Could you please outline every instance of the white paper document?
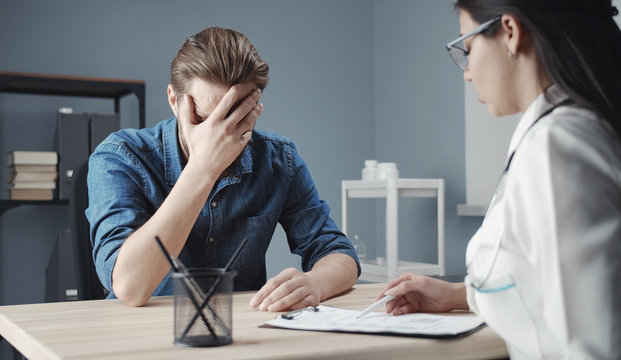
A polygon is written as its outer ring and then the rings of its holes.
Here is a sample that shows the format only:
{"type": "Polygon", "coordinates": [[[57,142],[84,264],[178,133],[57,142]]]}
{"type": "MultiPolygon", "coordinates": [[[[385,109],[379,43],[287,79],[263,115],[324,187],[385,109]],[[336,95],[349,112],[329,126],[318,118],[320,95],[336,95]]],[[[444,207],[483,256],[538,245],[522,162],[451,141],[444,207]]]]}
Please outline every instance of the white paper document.
{"type": "Polygon", "coordinates": [[[266,325],[282,328],[302,330],[325,331],[404,335],[426,337],[454,337],[466,335],[483,327],[485,323],[482,318],[471,314],[465,315],[440,315],[423,313],[409,314],[395,316],[381,312],[373,312],[361,318],[355,317],[362,312],[320,305],[314,311],[310,308],[289,313],[267,322],[266,325]]]}

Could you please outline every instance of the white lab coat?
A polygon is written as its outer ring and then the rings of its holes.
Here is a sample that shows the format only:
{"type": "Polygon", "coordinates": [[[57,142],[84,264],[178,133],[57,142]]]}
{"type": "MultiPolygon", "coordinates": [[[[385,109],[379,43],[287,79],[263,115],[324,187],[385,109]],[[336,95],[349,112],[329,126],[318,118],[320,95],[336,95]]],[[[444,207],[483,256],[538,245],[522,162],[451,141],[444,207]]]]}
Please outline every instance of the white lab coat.
{"type": "Polygon", "coordinates": [[[554,84],[529,107],[518,124],[511,140],[508,155],[516,150],[510,166],[499,182],[495,197],[481,226],[468,245],[466,256],[468,271],[466,278],[467,298],[470,309],[481,316],[506,341],[511,358],[621,359],[621,145],[613,130],[592,112],[573,106],[561,105],[530,127],[544,112],[568,98],[554,84]],[[491,274],[482,289],[506,289],[489,292],[478,291],[471,285],[479,283],[492,262],[495,246],[501,236],[502,242],[491,274]]]}

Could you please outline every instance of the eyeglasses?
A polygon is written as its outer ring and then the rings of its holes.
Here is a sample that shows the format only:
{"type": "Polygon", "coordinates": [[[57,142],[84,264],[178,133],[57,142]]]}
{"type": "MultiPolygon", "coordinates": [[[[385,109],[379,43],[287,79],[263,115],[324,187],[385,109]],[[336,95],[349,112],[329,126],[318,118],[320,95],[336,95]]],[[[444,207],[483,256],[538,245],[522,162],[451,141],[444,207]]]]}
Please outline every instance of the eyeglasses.
{"type": "Polygon", "coordinates": [[[501,16],[497,16],[497,17],[483,23],[475,28],[471,31],[448,43],[446,47],[451,57],[456,64],[462,71],[466,71],[468,67],[468,59],[469,51],[465,47],[463,41],[473,36],[483,33],[487,31],[497,22],[501,19],[501,16]]]}

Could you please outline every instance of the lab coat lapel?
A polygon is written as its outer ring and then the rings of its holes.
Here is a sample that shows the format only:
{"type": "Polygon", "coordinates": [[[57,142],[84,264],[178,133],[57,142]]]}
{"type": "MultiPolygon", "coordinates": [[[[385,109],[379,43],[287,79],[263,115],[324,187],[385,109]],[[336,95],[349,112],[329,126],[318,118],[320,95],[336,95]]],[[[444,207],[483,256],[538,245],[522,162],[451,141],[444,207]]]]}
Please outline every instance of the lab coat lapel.
{"type": "Polygon", "coordinates": [[[512,153],[516,150],[523,137],[534,124],[544,114],[568,99],[569,97],[558,85],[552,84],[541,94],[534,101],[527,109],[520,120],[512,136],[503,168],[506,169],[512,153]]]}

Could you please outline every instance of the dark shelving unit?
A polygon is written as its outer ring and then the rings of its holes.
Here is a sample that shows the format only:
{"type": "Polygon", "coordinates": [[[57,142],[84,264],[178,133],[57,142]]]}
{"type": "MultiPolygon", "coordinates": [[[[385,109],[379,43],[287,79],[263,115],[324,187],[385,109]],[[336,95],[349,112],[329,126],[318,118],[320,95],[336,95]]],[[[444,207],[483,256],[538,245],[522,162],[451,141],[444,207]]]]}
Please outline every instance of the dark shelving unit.
{"type": "Polygon", "coordinates": [[[69,203],[69,200],[65,199],[41,200],[12,200],[4,199],[0,201],[0,217],[6,211],[21,205],[65,205],[69,203]]]}
{"type": "MultiPolygon", "coordinates": [[[[0,71],[0,93],[6,93],[63,96],[76,97],[105,98],[114,100],[114,111],[118,114],[120,110],[120,99],[133,93],[139,101],[139,128],[145,128],[145,82],[141,80],[115,79],[44,74],[13,72],[0,71]]],[[[68,200],[14,200],[2,199],[0,203],[0,216],[6,211],[21,205],[62,205],[69,204],[68,200]]]]}

